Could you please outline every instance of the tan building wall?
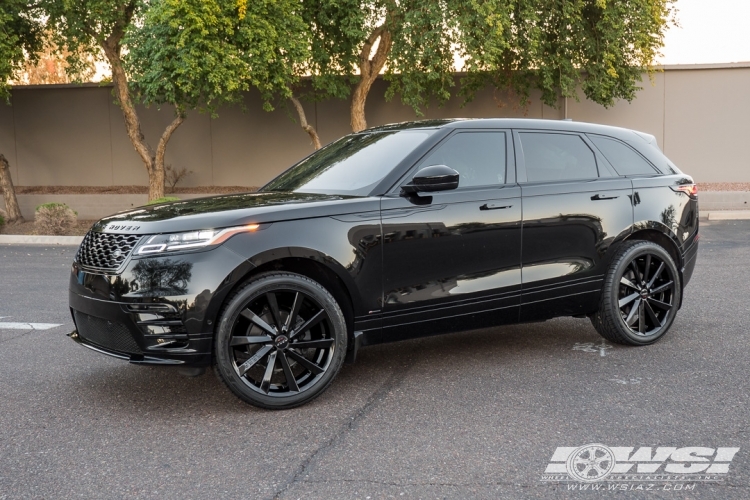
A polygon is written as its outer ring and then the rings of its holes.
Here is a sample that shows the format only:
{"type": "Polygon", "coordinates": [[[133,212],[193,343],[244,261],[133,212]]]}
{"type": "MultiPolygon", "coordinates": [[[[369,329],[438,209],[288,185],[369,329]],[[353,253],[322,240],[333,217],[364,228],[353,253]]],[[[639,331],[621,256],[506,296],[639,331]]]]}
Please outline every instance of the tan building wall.
{"type": "MultiPolygon", "coordinates": [[[[536,95],[526,111],[513,106],[510,99],[489,89],[480,93],[473,102],[462,108],[460,98],[451,99],[444,107],[429,106],[424,118],[455,117],[520,117],[560,119],[566,116],[575,120],[622,126],[654,134],[667,155],[683,170],[703,182],[750,181],[750,158],[747,138],[750,133],[750,64],[669,67],[654,76],[653,85],[647,78],[633,103],[621,102],[608,110],[587,100],[562,102],[557,110],[542,105],[536,95]]],[[[9,160],[16,185],[147,185],[146,172],[127,137],[120,109],[114,104],[110,87],[39,86],[14,88],[12,106],[0,105],[0,150],[9,160]]],[[[194,171],[181,186],[212,185],[258,186],[312,151],[307,135],[290,119],[293,115],[283,104],[272,113],[263,112],[258,94],[250,93],[245,97],[245,112],[238,107],[222,109],[216,119],[194,112],[174,134],[167,148],[167,163],[194,171]]],[[[328,101],[306,105],[308,120],[316,125],[325,144],[349,132],[348,102],[328,101]]],[[[397,100],[384,101],[385,82],[377,81],[366,105],[368,122],[371,126],[416,119],[414,112],[397,100]]],[[[172,117],[171,109],[140,109],[144,134],[153,146],[172,117]]]]}

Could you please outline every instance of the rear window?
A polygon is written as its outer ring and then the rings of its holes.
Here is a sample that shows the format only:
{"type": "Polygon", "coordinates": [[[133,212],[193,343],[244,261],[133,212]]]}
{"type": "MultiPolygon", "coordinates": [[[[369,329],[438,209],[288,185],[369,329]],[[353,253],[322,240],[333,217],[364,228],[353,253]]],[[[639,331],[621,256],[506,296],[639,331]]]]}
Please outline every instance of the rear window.
{"type": "Polygon", "coordinates": [[[652,175],[657,173],[653,166],[648,162],[638,153],[630,147],[620,141],[602,136],[594,135],[589,135],[590,139],[603,154],[619,175],[627,176],[630,175],[652,175]]]}

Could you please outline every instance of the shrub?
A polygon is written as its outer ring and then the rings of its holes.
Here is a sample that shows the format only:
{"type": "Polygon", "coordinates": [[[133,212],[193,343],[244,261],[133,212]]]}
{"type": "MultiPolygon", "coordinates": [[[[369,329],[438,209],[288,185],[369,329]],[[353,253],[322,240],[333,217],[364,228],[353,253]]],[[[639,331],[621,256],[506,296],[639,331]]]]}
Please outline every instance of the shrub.
{"type": "Polygon", "coordinates": [[[186,177],[192,174],[193,172],[184,168],[178,168],[174,167],[170,164],[165,165],[165,184],[169,193],[174,193],[176,185],[180,182],[186,177]]]}
{"type": "Polygon", "coordinates": [[[5,220],[4,217],[0,214],[0,228],[3,228],[1,227],[5,224],[5,220]]]}
{"type": "Polygon", "coordinates": [[[36,208],[35,217],[35,225],[37,234],[54,235],[63,235],[70,231],[77,224],[77,213],[64,203],[47,203],[41,205],[36,208]]]}
{"type": "Polygon", "coordinates": [[[163,197],[148,202],[146,205],[151,205],[164,203],[176,201],[180,201],[180,198],[174,197],[163,197]]]}

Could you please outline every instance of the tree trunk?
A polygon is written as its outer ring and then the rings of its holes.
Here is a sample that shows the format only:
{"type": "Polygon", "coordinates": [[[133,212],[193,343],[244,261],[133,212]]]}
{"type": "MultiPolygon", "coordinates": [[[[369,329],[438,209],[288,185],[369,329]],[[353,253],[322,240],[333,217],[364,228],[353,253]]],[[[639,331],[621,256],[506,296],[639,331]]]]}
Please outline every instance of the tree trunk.
{"type": "Polygon", "coordinates": [[[120,46],[121,32],[112,35],[100,44],[111,66],[112,72],[112,80],[118,102],[122,111],[128,135],[133,146],[141,158],[149,176],[149,202],[164,197],[165,187],[164,156],[167,144],[172,134],[184,120],[185,114],[178,111],[178,115],[162,134],[156,152],[148,144],[142,131],[139,118],[129,92],[127,77],[123,68],[120,56],[120,46]]]}
{"type": "Polygon", "coordinates": [[[386,62],[392,46],[392,36],[385,23],[375,28],[364,45],[360,53],[360,79],[353,92],[350,110],[352,132],[358,132],[366,128],[365,105],[368,94],[373,83],[380,73],[386,62]],[[373,46],[379,40],[378,46],[374,56],[370,58],[373,46]]]}
{"type": "Polygon", "coordinates": [[[149,172],[149,191],[148,202],[152,201],[165,197],[165,174],[162,163],[162,168],[158,169],[155,165],[149,172]]]}
{"type": "Polygon", "coordinates": [[[305,112],[300,101],[296,97],[292,96],[290,99],[294,105],[298,114],[300,121],[301,128],[306,132],[307,132],[311,139],[315,150],[321,149],[321,143],[319,137],[315,128],[307,122],[305,112]]]}
{"type": "Polygon", "coordinates": [[[10,224],[14,224],[24,222],[18,203],[14,187],[11,176],[9,164],[3,154],[0,154],[0,191],[3,195],[6,207],[8,218],[7,222],[10,224]]]}
{"type": "Polygon", "coordinates": [[[164,165],[166,146],[173,133],[181,124],[185,118],[184,114],[178,113],[174,120],[167,127],[163,133],[158,144],[151,168],[149,171],[149,202],[161,198],[165,196],[165,170],[164,165]]]}

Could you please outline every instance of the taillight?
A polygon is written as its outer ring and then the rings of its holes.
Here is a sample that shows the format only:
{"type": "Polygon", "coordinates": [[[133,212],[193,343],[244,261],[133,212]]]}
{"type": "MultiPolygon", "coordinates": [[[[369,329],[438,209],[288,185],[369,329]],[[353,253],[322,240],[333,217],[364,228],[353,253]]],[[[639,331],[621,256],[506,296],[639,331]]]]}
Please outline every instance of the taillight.
{"type": "Polygon", "coordinates": [[[684,184],[686,185],[672,186],[671,185],[671,189],[676,192],[683,192],[692,198],[696,198],[698,193],[698,189],[696,184],[684,184]]]}

